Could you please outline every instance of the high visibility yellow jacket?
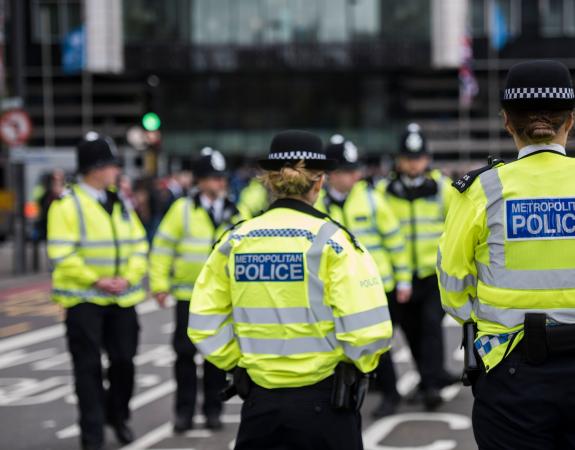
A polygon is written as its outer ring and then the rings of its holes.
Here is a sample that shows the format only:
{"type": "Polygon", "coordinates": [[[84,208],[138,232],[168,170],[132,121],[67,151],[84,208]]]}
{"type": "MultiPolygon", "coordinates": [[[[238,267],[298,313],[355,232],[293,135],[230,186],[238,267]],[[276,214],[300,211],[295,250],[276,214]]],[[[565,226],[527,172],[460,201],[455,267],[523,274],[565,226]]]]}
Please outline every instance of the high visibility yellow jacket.
{"type": "Polygon", "coordinates": [[[369,372],[376,368],[381,354],[389,349],[392,332],[386,298],[377,267],[369,253],[336,225],[315,209],[299,201],[283,199],[274,203],[269,211],[258,217],[243,223],[226,236],[213,252],[198,279],[191,302],[188,333],[190,338],[209,361],[224,370],[229,370],[238,365],[245,368],[255,383],[266,388],[297,387],[314,384],[332,375],[335,367],[341,361],[353,362],[360,371],[369,372]]]}
{"type": "Polygon", "coordinates": [[[409,265],[409,259],[403,236],[400,230],[399,223],[390,207],[381,194],[374,189],[365,179],[355,184],[343,204],[337,202],[323,189],[315,205],[317,209],[330,215],[333,219],[342,224],[367,248],[378,266],[384,288],[388,293],[395,288],[396,283],[400,283],[405,287],[410,286],[412,277],[409,265]]]}
{"type": "Polygon", "coordinates": [[[443,231],[445,217],[455,190],[451,187],[451,181],[436,170],[426,173],[425,182],[418,188],[407,188],[397,174],[393,173],[389,180],[383,180],[377,185],[377,189],[384,194],[385,198],[400,222],[402,232],[406,240],[406,244],[411,270],[419,278],[424,278],[435,274],[435,265],[439,239],[443,231]]]}
{"type": "MultiPolygon", "coordinates": [[[[485,171],[462,193],[456,193],[447,218],[445,233],[441,239],[438,261],[438,274],[443,305],[445,310],[460,322],[471,318],[477,323],[479,332],[475,345],[488,371],[496,366],[502,359],[522,338],[524,315],[528,312],[546,312],[551,320],[567,323],[575,323],[575,195],[575,160],[558,153],[544,150],[549,148],[558,152],[565,151],[561,146],[528,146],[520,152],[520,160],[485,171]]],[[[464,186],[469,182],[462,179],[459,186],[464,186]]]]}
{"type": "Polygon", "coordinates": [[[53,284],[52,298],[65,307],[71,307],[82,302],[88,302],[104,305],[118,304],[123,307],[131,306],[145,299],[146,294],[141,282],[147,271],[147,259],[148,245],[143,227],[135,212],[119,201],[114,204],[112,215],[108,214],[99,202],[78,186],[73,186],[67,194],[52,203],[48,215],[48,255],[53,266],[52,280],[53,284]],[[131,285],[123,295],[114,296],[96,289],[93,285],[101,278],[116,276],[125,278],[131,285]]]}
{"type": "Polygon", "coordinates": [[[245,219],[254,217],[266,210],[269,205],[269,195],[267,190],[261,182],[256,178],[252,178],[249,183],[241,192],[238,201],[237,208],[245,219]]]}
{"type": "Polygon", "coordinates": [[[229,200],[225,201],[222,223],[216,226],[207,212],[202,206],[198,194],[193,197],[186,197],[176,200],[163,218],[155,235],[150,258],[150,285],[152,292],[170,292],[176,299],[189,301],[192,295],[194,284],[211,251],[214,242],[234,223],[241,219],[236,208],[229,200]]]}

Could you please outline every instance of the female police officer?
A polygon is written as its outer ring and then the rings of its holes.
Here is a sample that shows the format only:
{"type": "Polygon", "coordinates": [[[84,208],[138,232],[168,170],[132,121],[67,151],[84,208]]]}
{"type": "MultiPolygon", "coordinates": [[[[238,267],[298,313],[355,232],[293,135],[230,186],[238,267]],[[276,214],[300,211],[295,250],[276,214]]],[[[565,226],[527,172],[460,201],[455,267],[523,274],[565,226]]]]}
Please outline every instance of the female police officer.
{"type": "Polygon", "coordinates": [[[203,269],[196,284],[191,302],[188,333],[193,342],[209,361],[226,371],[236,368],[235,375],[244,373],[243,382],[238,382],[238,390],[246,398],[235,449],[362,449],[361,426],[357,405],[338,403],[338,395],[330,402],[333,386],[336,393],[341,393],[338,374],[346,372],[354,390],[359,373],[374,371],[381,354],[389,349],[392,330],[384,293],[377,267],[368,253],[343,229],[313,207],[324,180],[324,171],[333,167],[333,161],[326,159],[321,140],[313,134],[293,130],[280,133],[273,139],[268,159],[259,162],[265,172],[263,180],[278,199],[264,214],[241,224],[227,234],[216,247],[203,269]],[[353,363],[342,367],[341,362],[353,363]]]}
{"type": "Polygon", "coordinates": [[[438,271],[444,309],[460,321],[472,319],[479,327],[474,346],[483,363],[483,369],[474,383],[475,402],[473,412],[474,433],[480,449],[544,449],[575,448],[575,431],[572,425],[575,418],[575,197],[575,160],[566,157],[565,145],[574,120],[572,112],[575,102],[571,77],[566,67],[556,61],[531,61],[513,66],[508,75],[502,99],[505,127],[512,136],[519,151],[518,160],[506,165],[494,164],[470,173],[454,184],[459,191],[449,212],[438,258],[438,271]]]}

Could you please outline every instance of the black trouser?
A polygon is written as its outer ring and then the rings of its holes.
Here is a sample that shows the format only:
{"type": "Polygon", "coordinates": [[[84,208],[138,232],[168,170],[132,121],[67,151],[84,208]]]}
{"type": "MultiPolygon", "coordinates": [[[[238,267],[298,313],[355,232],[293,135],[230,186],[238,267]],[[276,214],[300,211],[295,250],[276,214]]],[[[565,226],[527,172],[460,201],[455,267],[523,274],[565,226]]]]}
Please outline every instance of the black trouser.
{"type": "MultiPolygon", "coordinates": [[[[376,376],[375,385],[387,399],[394,401],[399,399],[400,395],[397,390],[397,377],[390,350],[381,356],[378,366],[376,369],[376,376]]],[[[396,298],[396,290],[386,293],[390,315],[394,328],[396,325],[395,308],[396,298]]]]}
{"type": "MultiPolygon", "coordinates": [[[[174,369],[177,386],[176,392],[175,407],[176,414],[192,417],[194,415],[197,395],[197,370],[194,358],[197,350],[188,337],[187,332],[190,301],[178,300],[177,302],[175,319],[176,325],[172,343],[176,356],[176,361],[174,369]]],[[[226,386],[225,373],[207,361],[204,361],[203,370],[203,389],[204,396],[203,411],[204,415],[220,415],[222,408],[222,403],[219,399],[219,394],[226,386]]]]}
{"type": "Polygon", "coordinates": [[[575,371],[575,354],[550,356],[545,363],[537,366],[527,364],[521,352],[522,342],[516,349],[488,373],[482,373],[472,387],[475,399],[472,418],[475,438],[480,450],[505,450],[509,449],[536,450],[571,449],[575,448],[575,371]]]}
{"type": "Polygon", "coordinates": [[[134,307],[122,308],[118,306],[101,306],[90,303],[81,303],[67,310],[66,319],[67,339],[68,347],[72,357],[75,381],[76,394],[78,399],[79,419],[82,443],[103,443],[103,428],[106,421],[112,424],[121,424],[130,418],[129,401],[133,393],[135,373],[133,359],[137,350],[139,328],[137,314],[134,307]],[[101,348],[107,353],[110,363],[107,373],[109,388],[104,390],[101,357],[101,348]]]}
{"type": "Polygon", "coordinates": [[[444,312],[441,304],[439,288],[436,275],[420,279],[414,276],[412,296],[409,302],[402,304],[394,302],[392,308],[405,335],[417,368],[421,377],[421,387],[425,389],[442,387],[446,374],[444,367],[444,345],[442,323],[444,312]]]}
{"type": "Polygon", "coordinates": [[[254,386],[242,407],[241,421],[234,450],[363,450],[360,413],[353,411],[335,411],[330,404],[331,388],[332,384],[331,379],[314,386],[298,388],[269,390],[254,386]]]}

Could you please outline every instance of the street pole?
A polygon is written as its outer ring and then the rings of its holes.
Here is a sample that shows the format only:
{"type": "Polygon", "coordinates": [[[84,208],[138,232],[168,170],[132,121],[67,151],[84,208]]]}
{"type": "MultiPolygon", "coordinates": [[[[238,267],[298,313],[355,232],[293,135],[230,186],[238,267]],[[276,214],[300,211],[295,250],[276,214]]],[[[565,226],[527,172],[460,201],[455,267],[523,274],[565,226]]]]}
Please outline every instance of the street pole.
{"type": "Polygon", "coordinates": [[[48,9],[45,8],[41,10],[42,48],[41,52],[42,56],[42,71],[43,91],[44,139],[44,144],[45,148],[54,147],[55,142],[53,89],[52,74],[52,66],[51,29],[49,13],[48,9]]]}
{"type": "Polygon", "coordinates": [[[488,106],[489,116],[488,120],[489,134],[489,154],[494,155],[499,154],[499,127],[493,125],[497,123],[497,119],[499,107],[499,53],[491,41],[491,37],[494,35],[495,19],[494,21],[495,11],[495,0],[489,0],[488,7],[489,40],[488,47],[488,106]]]}

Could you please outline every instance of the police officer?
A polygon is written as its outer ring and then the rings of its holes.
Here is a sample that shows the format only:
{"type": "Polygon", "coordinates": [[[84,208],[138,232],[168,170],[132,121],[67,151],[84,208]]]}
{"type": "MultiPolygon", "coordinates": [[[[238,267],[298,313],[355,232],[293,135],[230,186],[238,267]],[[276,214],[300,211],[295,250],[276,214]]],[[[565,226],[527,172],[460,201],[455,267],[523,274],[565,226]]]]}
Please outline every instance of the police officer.
{"type": "Polygon", "coordinates": [[[102,449],[104,440],[103,426],[107,422],[112,426],[120,443],[127,444],[133,440],[133,434],[127,424],[130,414],[128,404],[134,388],[134,369],[133,358],[136,354],[139,325],[134,305],[145,299],[145,291],[142,285],[142,280],[147,270],[147,243],[144,229],[134,211],[118,196],[115,185],[120,172],[116,146],[110,138],[91,131],[77,147],[78,170],[81,176],[80,181],[50,207],[48,218],[48,254],[54,269],[52,275],[53,287],[52,298],[66,309],[66,334],[68,347],[72,357],[78,406],[82,449],[102,449]],[[108,389],[104,387],[101,360],[101,347],[107,354],[110,364],[107,371],[108,389]]]}
{"type": "MultiPolygon", "coordinates": [[[[354,143],[340,135],[334,135],[326,147],[326,157],[337,161],[337,168],[329,174],[328,181],[329,186],[321,192],[316,205],[317,209],[327,213],[335,220],[345,225],[368,250],[376,262],[388,299],[395,298],[396,292],[401,302],[407,301],[411,294],[411,274],[404,239],[400,231],[399,223],[389,205],[367,180],[361,180],[362,172],[358,150],[354,143]]],[[[373,413],[377,418],[394,413],[400,400],[400,396],[396,388],[396,378],[390,352],[383,354],[377,374],[379,388],[383,391],[383,400],[373,413]]]]}
{"type": "Polygon", "coordinates": [[[554,449],[575,448],[574,412],[575,342],[575,205],[573,197],[575,162],[566,156],[565,147],[574,119],[575,98],[570,73],[564,65],[556,61],[542,60],[517,64],[510,69],[502,95],[504,124],[518,148],[518,160],[506,165],[494,163],[470,173],[454,184],[458,190],[447,218],[445,232],[441,240],[438,267],[443,305],[446,311],[461,322],[472,319],[478,326],[475,347],[484,367],[474,385],[473,428],[479,449],[554,449]]]}
{"type": "Polygon", "coordinates": [[[418,124],[410,124],[400,139],[400,150],[389,178],[378,185],[400,222],[410,258],[410,267],[413,273],[413,290],[411,298],[407,301],[398,297],[396,317],[404,332],[421,378],[418,393],[428,411],[436,408],[441,402],[440,389],[446,385],[458,380],[444,369],[444,355],[442,325],[443,314],[435,270],[438,242],[443,230],[444,220],[452,194],[449,180],[438,171],[430,169],[431,158],[428,149],[426,139],[418,124]]]}
{"type": "MultiPolygon", "coordinates": [[[[175,331],[173,337],[173,345],[176,353],[175,374],[177,386],[175,402],[174,432],[181,433],[192,428],[197,394],[197,375],[194,357],[196,350],[187,337],[188,311],[194,285],[216,239],[233,223],[239,220],[238,211],[232,202],[226,198],[227,184],[226,160],[219,151],[211,149],[203,153],[196,165],[195,176],[197,180],[197,189],[195,194],[176,200],[162,221],[154,239],[150,260],[150,283],[152,292],[160,305],[164,306],[169,293],[177,300],[175,312],[175,331]]],[[[222,425],[220,419],[222,405],[218,395],[225,385],[225,374],[207,361],[204,364],[203,380],[204,392],[203,412],[206,417],[206,426],[211,429],[219,429],[222,425]]]]}
{"type": "Polygon", "coordinates": [[[370,255],[351,235],[313,207],[322,186],[325,171],[333,166],[334,161],[326,159],[321,140],[309,132],[292,130],[280,133],[273,139],[268,158],[259,162],[265,171],[264,182],[278,198],[265,213],[236,227],[220,243],[212,253],[197,282],[190,307],[190,337],[207,359],[223,369],[243,373],[248,382],[237,382],[238,390],[245,398],[236,445],[237,450],[278,448],[299,450],[328,449],[354,450],[362,448],[359,402],[339,402],[350,392],[354,392],[353,399],[360,399],[361,373],[374,370],[381,354],[389,348],[392,329],[383,288],[377,266],[370,255]],[[335,373],[347,373],[350,389],[344,389],[335,373]],[[331,403],[333,384],[338,387],[331,403]],[[354,364],[337,365],[344,361],[354,364]]]}

